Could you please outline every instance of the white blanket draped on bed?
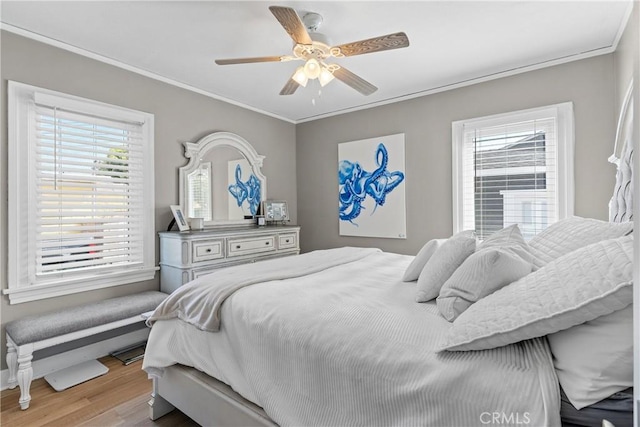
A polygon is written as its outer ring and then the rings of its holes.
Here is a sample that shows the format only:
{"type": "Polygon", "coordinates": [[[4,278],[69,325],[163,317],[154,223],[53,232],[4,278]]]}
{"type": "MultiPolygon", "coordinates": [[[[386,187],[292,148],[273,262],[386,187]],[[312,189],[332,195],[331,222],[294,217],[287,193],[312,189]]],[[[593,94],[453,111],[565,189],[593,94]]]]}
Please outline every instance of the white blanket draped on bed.
{"type": "Polygon", "coordinates": [[[402,282],[401,275],[413,257],[380,252],[367,255],[360,260],[296,278],[259,283],[239,289],[222,304],[220,332],[209,333],[179,319],[159,320],[153,326],[147,346],[143,368],[150,373],[161,374],[162,368],[177,363],[195,367],[228,384],[241,395],[261,406],[272,419],[281,425],[454,426],[484,425],[498,419],[501,425],[560,425],[558,385],[546,339],[536,339],[492,350],[434,353],[451,324],[441,317],[434,302],[419,304],[414,302],[415,284],[402,282]]]}
{"type": "Polygon", "coordinates": [[[190,282],[173,292],[164,302],[160,304],[148,319],[146,323],[150,326],[157,320],[177,317],[205,331],[214,332],[218,331],[220,327],[220,318],[219,313],[223,302],[240,288],[260,282],[293,278],[311,274],[343,264],[359,260],[371,254],[380,252],[380,249],[344,247],[339,249],[329,250],[320,250],[294,257],[276,259],[269,262],[261,262],[253,264],[245,264],[219,270],[190,282]]]}

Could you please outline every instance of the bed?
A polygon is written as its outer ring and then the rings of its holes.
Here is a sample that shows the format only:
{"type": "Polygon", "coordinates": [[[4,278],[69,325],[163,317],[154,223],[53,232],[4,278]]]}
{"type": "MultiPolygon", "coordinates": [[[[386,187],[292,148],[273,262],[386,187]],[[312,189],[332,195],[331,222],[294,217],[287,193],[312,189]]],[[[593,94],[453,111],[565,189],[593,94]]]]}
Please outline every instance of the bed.
{"type": "MultiPolygon", "coordinates": [[[[295,262],[317,265],[319,256],[326,255],[341,261],[362,254],[362,258],[336,265],[308,275],[257,283],[237,290],[221,307],[221,324],[218,332],[208,332],[188,315],[180,314],[186,321],[176,318],[156,321],[148,344],[145,365],[165,368],[174,364],[192,366],[232,386],[241,396],[263,408],[280,425],[464,425],[497,408],[522,416],[535,412],[534,425],[553,424],[559,411],[559,396],[546,343],[536,340],[486,352],[436,354],[435,350],[450,324],[439,315],[435,302],[420,304],[414,303],[414,286],[400,280],[412,257],[359,248],[343,248],[335,250],[320,251],[271,263],[287,270],[295,262]],[[439,408],[427,417],[423,408],[439,408]]],[[[264,262],[250,265],[251,271],[238,267],[234,273],[265,276],[264,262]]]]}
{"type": "Polygon", "coordinates": [[[445,239],[429,240],[415,257],[384,252],[373,248],[339,248],[223,269],[186,284],[169,296],[148,319],[151,329],[143,366],[153,380],[150,417],[155,420],[176,407],[201,425],[249,426],[300,425],[405,425],[464,426],[471,425],[600,426],[604,418],[621,427],[633,425],[633,305],[632,145],[623,130],[634,100],[626,97],[611,161],[617,165],[616,184],[610,206],[610,221],[571,217],[555,223],[526,243],[515,224],[480,242],[468,230],[445,239]]]}
{"type": "MultiPolygon", "coordinates": [[[[399,255],[369,248],[338,248],[225,269],[192,281],[169,296],[150,318],[152,326],[143,367],[154,379],[152,418],[176,406],[202,425],[477,425],[489,420],[503,424],[560,425],[561,395],[549,341],[539,330],[561,331],[567,325],[535,326],[533,333],[517,331],[518,337],[496,337],[492,330],[486,344],[486,330],[474,330],[474,323],[493,325],[503,316],[490,316],[510,305],[516,312],[503,314],[510,319],[527,308],[517,307],[517,300],[533,301],[532,296],[515,292],[513,305],[499,299],[486,307],[487,313],[469,313],[512,285],[488,295],[477,295],[479,301],[463,309],[453,304],[460,313],[452,323],[443,314],[442,298],[416,304],[416,289],[421,281],[405,277],[410,270],[424,270],[442,249],[462,247],[476,237],[463,233],[442,241],[431,257],[399,255]]],[[[537,276],[539,282],[524,284],[540,293],[558,284],[548,277],[550,267],[563,268],[555,280],[564,281],[569,273],[576,283],[600,274],[609,287],[593,289],[580,297],[603,306],[587,306],[587,321],[627,308],[631,300],[631,281],[632,250],[631,223],[616,224],[574,217],[553,226],[537,243],[539,270],[522,278],[537,276]],[[598,254],[618,250],[618,255],[608,268],[583,271],[570,260],[598,259],[598,254]],[[603,302],[592,296],[606,294],[611,301],[603,302]],[[544,260],[560,257],[562,262],[544,260]]],[[[517,226],[508,228],[495,239],[501,251],[512,242],[517,226]]],[[[478,254],[491,250],[489,238],[469,253],[478,254]]],[[[516,246],[528,245],[519,236],[516,246]]],[[[529,272],[536,264],[531,254],[529,272]]],[[[528,326],[532,319],[526,318],[520,321],[528,326]]],[[[507,333],[513,333],[513,325],[507,325],[507,333]]]]}

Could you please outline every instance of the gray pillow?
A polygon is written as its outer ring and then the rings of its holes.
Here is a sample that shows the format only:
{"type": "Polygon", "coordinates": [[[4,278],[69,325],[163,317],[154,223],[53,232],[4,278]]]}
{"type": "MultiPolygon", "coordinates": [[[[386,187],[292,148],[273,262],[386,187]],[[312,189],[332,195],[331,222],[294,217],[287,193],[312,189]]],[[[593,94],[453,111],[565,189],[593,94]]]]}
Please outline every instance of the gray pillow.
{"type": "Polygon", "coordinates": [[[518,226],[514,224],[499,231],[490,236],[481,243],[475,253],[471,254],[444,284],[437,299],[437,306],[442,316],[452,322],[473,303],[503,287],[523,277],[532,271],[532,256],[518,226]]]}
{"type": "Polygon", "coordinates": [[[538,270],[478,301],[458,317],[449,330],[442,348],[448,350],[479,350],[499,347],[524,340],[547,335],[581,324],[624,308],[633,300],[633,235],[595,243],[565,255],[538,270]]]}
{"type": "Polygon", "coordinates": [[[596,242],[628,235],[633,231],[633,223],[612,223],[596,219],[573,216],[554,223],[532,238],[529,242],[529,246],[534,258],[534,269],[539,268],[556,259],[575,250],[596,242]]]}
{"type": "Polygon", "coordinates": [[[458,233],[451,237],[439,247],[425,265],[419,276],[417,286],[416,302],[425,302],[435,299],[438,295],[442,286],[462,263],[465,259],[475,251],[476,243],[476,239],[475,232],[467,230],[458,233]]]}
{"type": "Polygon", "coordinates": [[[423,246],[406,270],[403,276],[402,280],[406,282],[417,280],[422,270],[428,261],[436,251],[447,239],[432,239],[423,246]]]}

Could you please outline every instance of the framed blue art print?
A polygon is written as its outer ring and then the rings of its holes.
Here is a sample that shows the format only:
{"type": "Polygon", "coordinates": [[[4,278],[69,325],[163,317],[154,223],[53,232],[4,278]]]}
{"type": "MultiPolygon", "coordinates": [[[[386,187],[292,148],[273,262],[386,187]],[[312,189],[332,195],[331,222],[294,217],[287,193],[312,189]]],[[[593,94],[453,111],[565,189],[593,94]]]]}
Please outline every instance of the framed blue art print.
{"type": "Polygon", "coordinates": [[[343,236],[377,237],[406,239],[405,166],[404,134],[392,135],[342,143],[338,144],[338,182],[339,232],[343,236]]]}

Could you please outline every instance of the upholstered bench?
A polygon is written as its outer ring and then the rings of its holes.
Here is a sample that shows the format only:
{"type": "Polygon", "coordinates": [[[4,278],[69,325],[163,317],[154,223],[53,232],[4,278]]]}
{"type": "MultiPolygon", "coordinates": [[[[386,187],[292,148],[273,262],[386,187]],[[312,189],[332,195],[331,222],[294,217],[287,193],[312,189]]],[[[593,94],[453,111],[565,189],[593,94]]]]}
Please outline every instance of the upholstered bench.
{"type": "Polygon", "coordinates": [[[141,314],[155,309],[165,298],[167,294],[156,291],[149,291],[140,293],[108,299],[93,303],[39,315],[25,317],[11,322],[6,325],[7,350],[7,363],[9,372],[8,385],[12,389],[19,385],[21,393],[19,401],[22,410],[28,409],[31,398],[29,391],[33,375],[31,363],[33,352],[39,350],[90,336],[106,331],[143,321],[141,314]]]}

